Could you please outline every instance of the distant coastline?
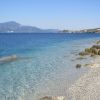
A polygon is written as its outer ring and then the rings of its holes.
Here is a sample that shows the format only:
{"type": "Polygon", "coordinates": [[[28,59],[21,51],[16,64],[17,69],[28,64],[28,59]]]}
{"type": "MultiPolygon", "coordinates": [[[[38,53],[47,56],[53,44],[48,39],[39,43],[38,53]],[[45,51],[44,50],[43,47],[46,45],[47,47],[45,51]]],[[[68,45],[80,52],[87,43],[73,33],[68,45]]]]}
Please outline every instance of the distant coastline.
{"type": "Polygon", "coordinates": [[[8,22],[0,23],[0,33],[100,33],[100,28],[87,29],[79,30],[69,30],[66,28],[65,30],[57,29],[43,29],[36,27],[32,26],[22,25],[14,21],[10,21],[8,22]]]}
{"type": "Polygon", "coordinates": [[[68,33],[100,33],[100,28],[94,28],[92,29],[87,29],[72,31],[74,30],[64,30],[61,32],[68,33]]]}

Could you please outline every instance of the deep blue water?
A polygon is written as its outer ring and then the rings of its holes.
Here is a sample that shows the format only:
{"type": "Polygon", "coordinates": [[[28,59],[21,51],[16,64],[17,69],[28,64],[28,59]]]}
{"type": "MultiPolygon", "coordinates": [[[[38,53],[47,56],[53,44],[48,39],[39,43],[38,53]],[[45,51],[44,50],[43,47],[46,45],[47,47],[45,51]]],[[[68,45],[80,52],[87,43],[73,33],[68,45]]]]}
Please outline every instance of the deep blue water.
{"type": "Polygon", "coordinates": [[[77,55],[80,51],[84,50],[84,48],[89,46],[94,43],[98,40],[100,39],[100,34],[84,34],[65,34],[61,33],[59,34],[53,34],[49,33],[47,34],[42,34],[36,33],[38,34],[7,34],[4,33],[0,34],[0,58],[8,56],[16,55],[18,59],[13,61],[7,62],[0,62],[0,100],[37,100],[38,96],[51,95],[66,95],[67,90],[73,82],[81,76],[85,72],[87,72],[87,68],[83,68],[79,70],[76,69],[75,66],[78,63],[88,62],[88,60],[80,61],[75,60],[77,56],[77,55]]]}
{"type": "Polygon", "coordinates": [[[4,34],[0,34],[0,50],[1,48],[0,56],[5,55],[16,54],[26,52],[28,52],[28,50],[36,52],[34,51],[40,51],[46,47],[54,45],[60,43],[64,41],[68,41],[66,42],[71,41],[81,39],[91,38],[100,36],[99,34],[76,34],[78,35],[74,34],[48,34],[50,33],[46,34],[45,33],[43,34],[22,34],[24,33],[20,34],[6,34],[2,33],[4,34]],[[5,49],[3,52],[2,49],[5,49]]]}

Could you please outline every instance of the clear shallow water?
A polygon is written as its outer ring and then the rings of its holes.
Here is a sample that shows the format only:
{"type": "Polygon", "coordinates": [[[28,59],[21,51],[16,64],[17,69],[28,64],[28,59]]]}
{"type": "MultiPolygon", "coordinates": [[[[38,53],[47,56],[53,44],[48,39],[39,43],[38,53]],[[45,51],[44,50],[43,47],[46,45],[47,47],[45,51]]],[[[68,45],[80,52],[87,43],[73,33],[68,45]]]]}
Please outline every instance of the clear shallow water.
{"type": "Polygon", "coordinates": [[[0,57],[6,56],[15,55],[19,58],[21,57],[23,59],[18,59],[14,61],[1,64],[0,65],[0,99],[3,100],[37,100],[38,97],[48,95],[66,95],[66,92],[73,82],[86,72],[88,71],[88,68],[76,69],[75,66],[78,63],[88,62],[88,60],[80,61],[82,60],[74,60],[77,58],[77,54],[84,49],[84,48],[89,46],[95,42],[95,41],[100,39],[100,34],[51,34],[47,33],[49,34],[0,34],[0,57]]]}

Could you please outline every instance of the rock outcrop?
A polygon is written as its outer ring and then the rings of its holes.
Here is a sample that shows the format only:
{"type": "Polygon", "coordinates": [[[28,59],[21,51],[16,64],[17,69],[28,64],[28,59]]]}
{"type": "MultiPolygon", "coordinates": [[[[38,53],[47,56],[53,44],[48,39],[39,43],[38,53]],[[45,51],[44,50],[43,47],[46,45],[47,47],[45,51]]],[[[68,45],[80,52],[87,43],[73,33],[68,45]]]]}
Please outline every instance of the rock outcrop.
{"type": "Polygon", "coordinates": [[[82,56],[89,55],[93,56],[96,55],[100,55],[100,45],[93,45],[92,47],[88,48],[87,48],[82,52],[81,52],[78,54],[82,56]]]}

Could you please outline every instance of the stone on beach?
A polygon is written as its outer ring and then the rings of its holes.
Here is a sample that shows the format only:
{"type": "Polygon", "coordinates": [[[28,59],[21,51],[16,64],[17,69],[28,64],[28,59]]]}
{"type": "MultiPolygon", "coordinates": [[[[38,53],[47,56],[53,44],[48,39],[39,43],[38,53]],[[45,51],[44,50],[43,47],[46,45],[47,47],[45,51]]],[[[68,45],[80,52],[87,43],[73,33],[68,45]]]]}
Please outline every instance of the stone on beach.
{"type": "Polygon", "coordinates": [[[53,96],[55,97],[51,96],[46,96],[42,98],[39,99],[42,100],[65,100],[65,97],[63,96],[53,96]]]}

